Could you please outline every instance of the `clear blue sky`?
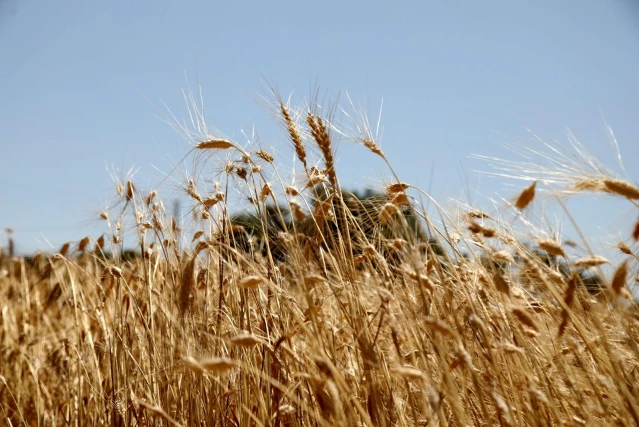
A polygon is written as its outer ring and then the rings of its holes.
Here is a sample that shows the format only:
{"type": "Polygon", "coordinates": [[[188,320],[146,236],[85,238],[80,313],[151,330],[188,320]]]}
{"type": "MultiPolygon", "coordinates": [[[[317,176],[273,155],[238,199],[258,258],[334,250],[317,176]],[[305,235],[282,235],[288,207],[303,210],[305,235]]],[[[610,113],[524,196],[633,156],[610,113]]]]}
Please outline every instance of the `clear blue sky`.
{"type": "MultiPolygon", "coordinates": [[[[632,0],[438,1],[217,2],[213,1],[67,1],[0,0],[0,227],[13,227],[20,252],[48,249],[47,240],[57,249],[62,243],[105,231],[96,216],[115,193],[106,167],[137,168],[136,182],[146,189],[153,188],[160,175],[155,168],[166,171],[189,149],[188,144],[156,116],[167,115],[150,104],[163,100],[181,118],[186,117],[179,89],[186,86],[185,72],[193,86],[198,72],[210,123],[238,141],[255,123],[263,145],[277,152],[286,144],[256,100],[264,88],[263,77],[278,84],[284,97],[292,91],[308,97],[315,83],[332,95],[346,90],[375,116],[383,97],[383,147],[403,180],[428,188],[441,200],[478,189],[482,194],[511,196],[503,182],[476,175],[474,169],[489,170],[489,165],[467,157],[473,154],[508,156],[493,140],[493,130],[515,138],[526,138],[525,126],[564,141],[566,125],[603,161],[614,166],[605,132],[602,111],[615,132],[633,180],[639,179],[639,5],[632,0]]],[[[342,141],[338,151],[340,176],[347,186],[370,184],[385,174],[372,155],[360,147],[342,141]]],[[[637,215],[625,205],[615,207],[612,226],[629,228],[619,214],[637,215]]],[[[599,215],[584,213],[585,228],[597,230],[599,215]]]]}

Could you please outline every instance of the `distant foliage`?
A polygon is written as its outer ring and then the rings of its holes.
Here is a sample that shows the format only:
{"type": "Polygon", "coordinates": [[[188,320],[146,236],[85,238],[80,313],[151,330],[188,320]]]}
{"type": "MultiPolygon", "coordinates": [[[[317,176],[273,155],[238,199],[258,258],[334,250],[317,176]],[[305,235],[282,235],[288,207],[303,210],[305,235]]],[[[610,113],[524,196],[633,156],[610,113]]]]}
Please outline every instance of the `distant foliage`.
{"type": "Polygon", "coordinates": [[[342,191],[339,198],[331,196],[330,188],[319,184],[313,189],[311,210],[316,211],[320,204],[325,203],[330,197],[332,214],[321,228],[311,216],[302,221],[297,221],[288,206],[268,204],[261,207],[261,212],[248,212],[236,213],[230,217],[231,231],[231,242],[234,247],[244,252],[266,256],[269,251],[276,261],[286,261],[286,245],[283,241],[285,235],[318,242],[327,246],[339,234],[346,236],[345,230],[340,230],[339,216],[343,216],[343,223],[352,229],[348,236],[355,244],[354,255],[362,255],[365,246],[370,245],[377,248],[389,258],[399,252],[387,249],[391,243],[401,239],[412,245],[425,244],[431,246],[435,255],[444,256],[444,250],[435,239],[429,238],[422,224],[410,206],[402,206],[397,217],[385,224],[380,223],[380,210],[385,204],[391,202],[387,194],[370,189],[359,191],[342,191]],[[324,236],[324,242],[318,239],[319,234],[324,236]]]}

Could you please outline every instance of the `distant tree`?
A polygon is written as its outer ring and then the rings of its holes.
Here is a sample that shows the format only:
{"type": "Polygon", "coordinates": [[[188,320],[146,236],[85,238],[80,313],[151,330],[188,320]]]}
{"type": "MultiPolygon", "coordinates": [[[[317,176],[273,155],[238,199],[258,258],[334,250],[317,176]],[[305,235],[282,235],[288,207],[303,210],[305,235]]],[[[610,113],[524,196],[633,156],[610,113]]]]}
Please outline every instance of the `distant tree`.
{"type": "Polygon", "coordinates": [[[284,248],[279,245],[274,245],[280,238],[279,233],[285,232],[292,229],[292,221],[290,209],[284,206],[266,205],[261,217],[258,213],[246,211],[232,215],[230,219],[231,229],[228,235],[230,241],[228,243],[235,248],[243,252],[251,254],[261,253],[262,255],[266,255],[268,242],[273,243],[273,246],[270,250],[276,261],[283,261],[285,258],[284,248]]]}
{"type": "MultiPolygon", "coordinates": [[[[434,239],[430,239],[424,230],[419,219],[409,206],[400,207],[400,215],[391,223],[381,227],[379,219],[379,210],[384,204],[389,202],[388,196],[370,189],[360,191],[342,191],[341,198],[333,197],[334,202],[333,209],[337,216],[343,209],[337,202],[343,200],[351,222],[351,226],[355,225],[362,231],[347,237],[357,244],[364,244],[359,239],[365,238],[370,243],[379,243],[385,240],[402,239],[412,244],[427,243],[436,255],[444,256],[444,249],[434,239]]],[[[275,260],[281,261],[286,258],[286,251],[281,241],[282,233],[296,231],[306,237],[313,237],[317,232],[315,222],[309,218],[296,226],[292,213],[288,207],[280,205],[266,205],[260,215],[256,212],[243,212],[233,215],[230,220],[232,228],[230,235],[231,244],[239,250],[253,254],[258,253],[266,254],[266,237],[271,245],[270,250],[275,260]]],[[[325,202],[331,195],[330,190],[319,184],[312,191],[314,200],[311,209],[315,210],[319,203],[325,202]]],[[[338,218],[326,222],[323,234],[334,236],[345,231],[339,229],[338,218]]],[[[353,252],[358,253],[356,247],[353,252]]]]}

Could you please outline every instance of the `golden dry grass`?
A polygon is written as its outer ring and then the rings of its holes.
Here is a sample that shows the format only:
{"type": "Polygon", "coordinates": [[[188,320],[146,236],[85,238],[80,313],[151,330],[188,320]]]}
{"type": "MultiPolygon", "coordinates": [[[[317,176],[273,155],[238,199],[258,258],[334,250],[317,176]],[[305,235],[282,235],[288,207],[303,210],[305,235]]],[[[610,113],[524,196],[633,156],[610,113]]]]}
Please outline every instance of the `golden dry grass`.
{"type": "MultiPolygon", "coordinates": [[[[639,425],[639,310],[626,289],[632,264],[624,261],[596,297],[588,293],[577,270],[610,262],[597,254],[575,257],[555,239],[532,235],[542,250],[569,261],[567,273],[540,258],[505,224],[473,209],[456,229],[439,231],[407,192],[409,186],[397,180],[386,187],[386,196],[369,219],[385,232],[371,233],[371,226],[353,218],[335,172],[330,123],[315,113],[297,114],[278,99],[277,109],[309,184],[303,191],[279,177],[275,156],[264,150],[249,152],[229,140],[208,136],[195,144],[195,156],[231,153],[221,181],[212,191],[199,187],[196,180],[187,180],[183,188],[193,202],[193,233],[187,235],[167,213],[158,193],[140,194],[131,181],[119,184],[122,210],[109,236],[64,245],[58,253],[28,259],[3,256],[0,261],[0,418],[8,425],[106,425],[129,426],[174,425],[302,426],[357,425],[377,426],[556,425],[639,425]],[[256,216],[267,222],[267,205],[293,206],[292,228],[266,238],[264,251],[243,251],[234,240],[236,227],[230,223],[227,201],[234,189],[249,197],[256,216]],[[442,254],[418,237],[387,233],[389,227],[403,228],[400,207],[410,207],[446,251],[442,254]],[[128,260],[121,257],[124,222],[133,222],[141,257],[128,260]],[[331,196],[314,204],[308,188],[323,184],[331,196]],[[323,163],[310,167],[312,148],[319,149],[323,163]],[[275,245],[285,246],[285,261],[275,258],[275,245]],[[464,257],[472,242],[482,250],[464,257]],[[102,256],[107,247],[116,257],[102,256]],[[306,117],[307,129],[296,118],[306,117]]],[[[636,187],[613,176],[587,188],[635,200],[636,187]]],[[[535,208],[535,181],[516,198],[515,208],[528,211],[535,208]]],[[[366,131],[361,144],[386,159],[366,131]]],[[[628,259],[636,259],[637,245],[622,243],[628,259]]],[[[105,212],[100,215],[107,223],[112,215],[105,212]]]]}

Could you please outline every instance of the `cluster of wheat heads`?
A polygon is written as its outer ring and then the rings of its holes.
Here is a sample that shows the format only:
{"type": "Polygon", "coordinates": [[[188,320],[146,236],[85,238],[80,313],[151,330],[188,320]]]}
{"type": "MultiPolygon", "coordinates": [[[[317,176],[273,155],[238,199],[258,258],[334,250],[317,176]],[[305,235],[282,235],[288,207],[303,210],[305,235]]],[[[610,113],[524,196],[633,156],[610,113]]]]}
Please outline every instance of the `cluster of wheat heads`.
{"type": "MultiPolygon", "coordinates": [[[[313,111],[296,110],[279,101],[279,113],[305,177],[302,185],[294,186],[280,178],[275,157],[264,150],[251,151],[227,139],[208,137],[196,141],[194,152],[199,166],[226,155],[219,183],[186,178],[183,188],[193,203],[190,231],[169,215],[155,190],[143,195],[130,180],[118,184],[121,212],[101,214],[111,232],[95,240],[87,238],[64,245],[58,253],[25,259],[5,256],[0,260],[0,416],[7,425],[114,425],[121,426],[198,425],[380,425],[631,425],[639,423],[638,312],[626,287],[634,266],[629,260],[621,264],[610,278],[603,278],[596,298],[584,287],[582,271],[608,261],[595,253],[577,258],[558,240],[540,235],[533,248],[505,223],[476,210],[465,212],[460,223],[437,228],[413,199],[408,185],[397,180],[388,184],[377,198],[353,197],[341,189],[334,162],[333,124],[313,111]],[[233,191],[249,199],[250,214],[239,221],[228,206],[233,191]],[[139,257],[123,257],[128,228],[133,229],[139,257]]],[[[602,176],[592,188],[635,202],[639,190],[629,182],[602,176]]],[[[535,183],[514,199],[511,209],[523,216],[535,208],[535,183]]],[[[364,127],[363,146],[386,160],[383,152],[364,127]]],[[[638,229],[620,249],[636,260],[638,229]]]]}

